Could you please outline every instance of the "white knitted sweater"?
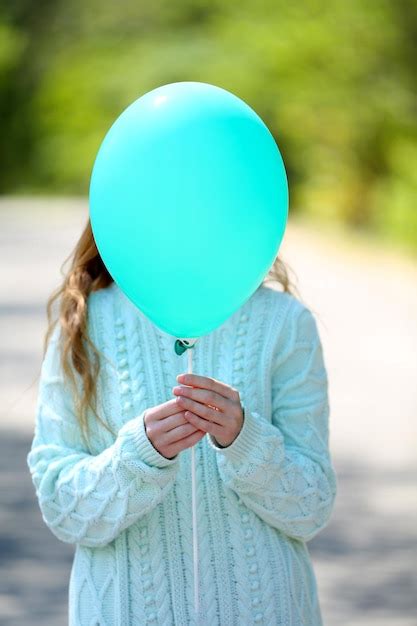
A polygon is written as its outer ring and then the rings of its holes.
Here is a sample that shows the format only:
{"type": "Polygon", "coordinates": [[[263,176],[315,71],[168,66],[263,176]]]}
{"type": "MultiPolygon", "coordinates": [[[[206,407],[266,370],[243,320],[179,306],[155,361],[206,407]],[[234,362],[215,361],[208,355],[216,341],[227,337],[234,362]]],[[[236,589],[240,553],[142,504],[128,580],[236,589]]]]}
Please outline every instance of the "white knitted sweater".
{"type": "MultiPolygon", "coordinates": [[[[99,409],[118,437],[114,437],[95,420],[91,448],[84,446],[71,398],[60,371],[57,326],[42,365],[36,416],[36,426],[28,463],[45,523],[61,541],[77,544],[69,585],[69,626],[188,626],[194,623],[191,477],[190,448],[168,460],[155,449],[144,432],[143,415],[146,409],[173,398],[176,375],[187,371],[187,351],[179,357],[174,350],[174,337],[160,330],[113,284],[89,295],[88,304],[88,329],[93,341],[105,356],[98,382],[99,409]]],[[[322,620],[315,576],[306,542],[328,525],[338,487],[329,449],[329,411],[327,374],[315,318],[309,309],[292,295],[263,285],[218,329],[199,338],[193,350],[193,373],[220,379],[239,390],[245,414],[242,430],[230,446],[221,449],[208,434],[195,445],[197,478],[199,562],[201,597],[207,626],[321,626],[322,620]]]]}

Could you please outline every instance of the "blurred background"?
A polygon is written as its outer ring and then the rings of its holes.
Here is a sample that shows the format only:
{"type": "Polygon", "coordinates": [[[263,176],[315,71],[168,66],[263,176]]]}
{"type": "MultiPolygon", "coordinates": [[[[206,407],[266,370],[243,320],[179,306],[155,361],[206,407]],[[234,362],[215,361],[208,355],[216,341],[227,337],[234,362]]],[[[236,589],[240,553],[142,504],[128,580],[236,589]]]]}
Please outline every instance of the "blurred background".
{"type": "Polygon", "coordinates": [[[275,137],[286,164],[290,189],[290,216],[280,255],[287,263],[304,301],[316,314],[329,376],[331,449],[339,480],[339,493],[331,523],[308,544],[316,572],[325,626],[415,626],[417,622],[417,231],[417,111],[415,66],[417,55],[417,4],[410,0],[340,1],[301,0],[293,4],[279,0],[155,0],[151,3],[129,0],[16,0],[0,3],[0,255],[1,374],[0,379],[0,622],[5,625],[56,625],[67,624],[67,590],[73,547],[59,542],[43,524],[26,464],[34,426],[34,412],[46,315],[46,299],[61,280],[60,267],[77,242],[88,215],[88,184],[95,155],[111,123],[134,100],[159,85],[186,80],[207,82],[225,88],[246,101],[264,120],[275,137]]]}

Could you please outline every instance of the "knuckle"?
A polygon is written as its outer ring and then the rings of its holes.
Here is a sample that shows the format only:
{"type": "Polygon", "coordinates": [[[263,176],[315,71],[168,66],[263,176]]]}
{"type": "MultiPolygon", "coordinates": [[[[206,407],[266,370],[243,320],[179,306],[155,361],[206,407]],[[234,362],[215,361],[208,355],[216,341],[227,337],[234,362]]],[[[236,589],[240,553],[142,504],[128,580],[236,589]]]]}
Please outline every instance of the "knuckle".
{"type": "Polygon", "coordinates": [[[146,426],[146,432],[149,438],[154,437],[155,433],[155,429],[154,425],[150,424],[146,426]]]}
{"type": "Polygon", "coordinates": [[[206,404],[214,404],[214,393],[210,391],[205,391],[202,395],[201,401],[206,404]]]}

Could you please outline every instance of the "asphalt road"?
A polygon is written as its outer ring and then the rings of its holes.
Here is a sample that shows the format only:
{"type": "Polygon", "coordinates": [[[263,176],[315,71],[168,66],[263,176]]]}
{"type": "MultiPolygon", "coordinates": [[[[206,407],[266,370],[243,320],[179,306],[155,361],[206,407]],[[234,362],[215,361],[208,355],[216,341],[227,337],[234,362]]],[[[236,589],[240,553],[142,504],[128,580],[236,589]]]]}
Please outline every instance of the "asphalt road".
{"type": "MultiPolygon", "coordinates": [[[[330,525],[308,544],[317,576],[325,626],[415,626],[417,622],[417,444],[417,266],[388,248],[370,244],[309,223],[292,221],[288,226],[280,253],[294,271],[302,298],[316,314],[329,376],[330,406],[330,444],[339,481],[339,493],[330,525]]],[[[26,457],[31,441],[42,344],[46,320],[45,301],[60,280],[60,268],[76,242],[88,216],[86,199],[0,199],[0,342],[0,622],[5,626],[59,626],[67,623],[67,591],[73,548],[57,540],[42,521],[26,465],[26,457]]]]}

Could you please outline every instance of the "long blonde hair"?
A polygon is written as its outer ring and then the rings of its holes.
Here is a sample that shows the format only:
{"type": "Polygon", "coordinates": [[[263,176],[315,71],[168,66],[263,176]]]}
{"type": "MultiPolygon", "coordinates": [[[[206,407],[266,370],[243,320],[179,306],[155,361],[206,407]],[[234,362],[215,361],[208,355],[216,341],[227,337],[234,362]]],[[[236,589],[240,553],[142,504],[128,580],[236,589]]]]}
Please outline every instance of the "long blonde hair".
{"type": "MultiPolygon", "coordinates": [[[[72,387],[76,413],[84,437],[88,438],[89,426],[87,416],[89,406],[96,417],[106,429],[111,430],[97,413],[97,393],[96,381],[100,369],[102,353],[96,347],[88,335],[87,326],[87,300],[90,293],[108,286],[114,281],[106,268],[96,246],[92,231],[90,219],[88,219],[80,238],[72,252],[64,261],[60,270],[64,278],[60,286],[48,298],[46,307],[47,317],[47,329],[44,339],[43,356],[45,356],[50,337],[56,325],[60,323],[60,355],[63,374],[72,387]],[[56,301],[60,302],[58,316],[53,320],[53,308],[56,301]],[[81,383],[81,394],[77,387],[77,375],[81,383]],[[65,272],[64,267],[70,261],[70,269],[65,272]],[[92,359],[88,355],[87,346],[91,349],[92,359]]],[[[296,297],[300,297],[297,288],[290,278],[291,269],[278,255],[263,282],[278,282],[283,291],[290,293],[296,297]]]]}

